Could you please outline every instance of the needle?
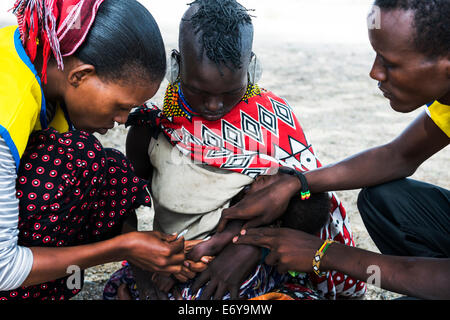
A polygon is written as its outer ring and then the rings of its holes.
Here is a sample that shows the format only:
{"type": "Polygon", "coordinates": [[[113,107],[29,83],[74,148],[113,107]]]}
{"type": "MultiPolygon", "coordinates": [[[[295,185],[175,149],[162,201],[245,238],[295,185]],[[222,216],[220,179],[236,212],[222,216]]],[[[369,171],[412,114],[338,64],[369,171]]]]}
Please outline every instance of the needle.
{"type": "Polygon", "coordinates": [[[177,237],[177,240],[185,235],[188,231],[188,229],[186,229],[180,233],[177,237]]]}

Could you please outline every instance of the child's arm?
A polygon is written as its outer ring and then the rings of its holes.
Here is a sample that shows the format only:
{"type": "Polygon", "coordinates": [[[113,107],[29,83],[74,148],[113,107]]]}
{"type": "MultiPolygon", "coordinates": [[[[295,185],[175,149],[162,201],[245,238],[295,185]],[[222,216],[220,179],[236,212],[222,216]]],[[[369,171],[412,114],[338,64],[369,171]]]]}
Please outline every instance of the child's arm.
{"type": "MultiPolygon", "coordinates": [[[[141,300],[167,300],[168,298],[167,294],[171,291],[175,297],[177,298],[180,296],[176,290],[171,290],[175,282],[169,275],[156,273],[141,269],[133,263],[128,262],[133,274],[139,294],[141,300]]],[[[123,234],[135,231],[137,231],[137,217],[134,212],[125,222],[122,229],[123,234]]],[[[181,273],[186,272],[187,268],[183,265],[181,273]]]]}
{"type": "Polygon", "coordinates": [[[152,174],[153,168],[151,164],[148,152],[149,145],[152,137],[150,128],[146,124],[141,126],[131,126],[128,132],[126,143],[126,154],[133,166],[137,176],[143,179],[150,180],[152,174]]]}
{"type": "Polygon", "coordinates": [[[186,254],[186,259],[193,261],[201,261],[202,257],[206,257],[215,256],[219,254],[228,244],[232,242],[233,237],[239,234],[240,231],[244,222],[239,220],[234,220],[229,222],[225,229],[220,233],[216,233],[212,235],[210,239],[202,242],[196,245],[190,252],[186,254]]]}
{"type": "MultiPolygon", "coordinates": [[[[231,220],[225,227],[223,231],[215,233],[210,239],[199,244],[191,251],[186,253],[187,259],[194,261],[200,261],[201,258],[207,256],[217,256],[227,245],[231,243],[233,238],[238,235],[241,229],[244,224],[244,220],[231,220]]],[[[239,193],[231,199],[230,206],[232,206],[239,202],[245,195],[254,193],[272,184],[276,179],[270,175],[263,175],[256,178],[252,184],[247,186],[239,193]]]]}

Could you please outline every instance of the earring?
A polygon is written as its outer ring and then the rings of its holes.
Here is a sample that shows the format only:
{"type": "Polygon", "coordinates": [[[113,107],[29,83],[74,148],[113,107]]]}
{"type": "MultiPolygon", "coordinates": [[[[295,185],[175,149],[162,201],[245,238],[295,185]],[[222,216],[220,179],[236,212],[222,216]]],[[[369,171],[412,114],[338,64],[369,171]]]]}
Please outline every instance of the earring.
{"type": "Polygon", "coordinates": [[[257,57],[256,54],[252,53],[252,57],[248,68],[248,73],[249,83],[252,84],[256,84],[261,79],[263,70],[262,65],[260,61],[257,57]]]}
{"type": "Polygon", "coordinates": [[[166,74],[166,78],[170,84],[174,83],[178,80],[180,67],[179,66],[179,55],[178,51],[174,50],[173,50],[170,57],[168,66],[166,74]]]}

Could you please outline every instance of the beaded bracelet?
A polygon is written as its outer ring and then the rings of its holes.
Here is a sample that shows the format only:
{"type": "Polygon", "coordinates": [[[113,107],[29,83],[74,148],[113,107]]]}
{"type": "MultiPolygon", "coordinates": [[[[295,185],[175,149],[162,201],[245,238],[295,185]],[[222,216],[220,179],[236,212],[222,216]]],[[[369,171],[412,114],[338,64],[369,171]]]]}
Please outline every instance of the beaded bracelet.
{"type": "Polygon", "coordinates": [[[309,189],[306,177],[305,178],[304,174],[297,170],[287,167],[280,167],[279,171],[285,174],[294,175],[300,180],[301,184],[301,188],[300,192],[301,196],[301,200],[307,200],[310,198],[311,194],[309,190],[309,189]]]}
{"type": "Polygon", "coordinates": [[[314,273],[319,276],[323,276],[325,273],[319,272],[321,260],[324,255],[331,244],[337,241],[335,241],[328,239],[326,240],[325,240],[321,247],[317,251],[313,259],[313,260],[312,264],[314,273]]]}

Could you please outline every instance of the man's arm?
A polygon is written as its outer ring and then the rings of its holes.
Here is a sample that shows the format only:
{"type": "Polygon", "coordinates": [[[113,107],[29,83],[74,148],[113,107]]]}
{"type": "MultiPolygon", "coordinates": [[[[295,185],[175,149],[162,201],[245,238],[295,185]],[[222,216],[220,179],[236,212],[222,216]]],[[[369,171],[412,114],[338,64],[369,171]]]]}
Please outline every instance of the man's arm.
{"type": "Polygon", "coordinates": [[[357,189],[370,186],[376,185],[412,175],[423,162],[447,146],[450,142],[450,140],[440,128],[436,126],[424,111],[404,132],[390,143],[362,152],[335,164],[305,173],[311,192],[318,192],[357,189]]]}
{"type": "Polygon", "coordinates": [[[379,286],[384,289],[418,298],[429,299],[450,299],[450,259],[425,258],[421,257],[406,257],[383,255],[360,249],[339,244],[332,244],[325,255],[320,267],[324,270],[338,270],[352,277],[365,281],[370,277],[374,280],[378,277],[379,286]]]}
{"type": "MultiPolygon", "coordinates": [[[[339,271],[355,279],[366,281],[378,278],[374,283],[384,289],[424,299],[450,299],[450,259],[425,258],[421,257],[405,257],[384,255],[333,242],[328,248],[323,257],[319,268],[321,272],[332,270],[339,271]]],[[[324,241],[319,238],[297,230],[282,228],[258,228],[247,230],[233,239],[233,243],[262,246],[270,250],[265,262],[270,265],[276,265],[280,273],[290,270],[302,272],[311,272],[313,257],[324,241]]]]}
{"type": "MultiPolygon", "coordinates": [[[[314,193],[331,191],[357,189],[375,185],[412,175],[423,162],[442,149],[450,143],[449,139],[424,111],[402,134],[388,144],[364,151],[337,163],[314,170],[305,173],[310,191],[314,193]]],[[[276,181],[256,192],[245,196],[237,205],[224,210],[218,228],[219,232],[222,231],[227,222],[233,219],[250,220],[243,228],[255,227],[271,223],[283,214],[291,197],[298,193],[301,187],[300,181],[294,176],[278,173],[276,181]]]]}

